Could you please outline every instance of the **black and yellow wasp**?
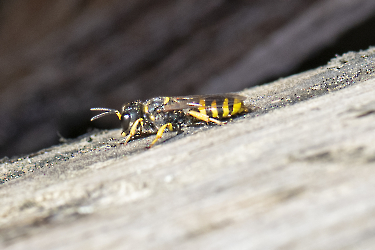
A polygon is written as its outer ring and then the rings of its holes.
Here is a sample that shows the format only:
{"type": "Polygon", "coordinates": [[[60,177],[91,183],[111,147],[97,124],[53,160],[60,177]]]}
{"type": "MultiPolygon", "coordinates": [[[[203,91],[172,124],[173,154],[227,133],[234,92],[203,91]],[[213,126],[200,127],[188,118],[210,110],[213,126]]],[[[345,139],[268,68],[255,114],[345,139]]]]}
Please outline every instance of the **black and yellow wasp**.
{"type": "Polygon", "coordinates": [[[243,102],[246,98],[242,95],[228,93],[230,94],[206,95],[187,96],[177,97],[156,97],[143,102],[138,100],[123,105],[121,112],[115,109],[101,108],[91,108],[92,111],[105,111],[91,118],[91,121],[110,114],[116,114],[120,121],[123,130],[121,134],[126,137],[125,144],[133,138],[152,134],[156,134],[156,138],[152,142],[149,147],[152,147],[162,136],[165,130],[176,131],[181,132],[185,126],[195,126],[205,124],[214,124],[223,125],[222,121],[231,117],[249,112],[249,108],[245,107],[243,102]]]}

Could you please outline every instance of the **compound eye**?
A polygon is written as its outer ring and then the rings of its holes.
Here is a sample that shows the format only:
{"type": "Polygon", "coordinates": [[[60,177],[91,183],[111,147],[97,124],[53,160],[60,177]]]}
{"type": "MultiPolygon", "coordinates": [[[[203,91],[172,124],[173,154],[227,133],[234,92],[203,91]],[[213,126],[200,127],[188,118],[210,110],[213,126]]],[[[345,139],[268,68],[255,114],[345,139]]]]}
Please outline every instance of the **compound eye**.
{"type": "Polygon", "coordinates": [[[123,132],[128,133],[130,128],[129,129],[131,117],[130,114],[126,113],[125,112],[122,116],[121,120],[121,124],[123,131],[123,132]]]}

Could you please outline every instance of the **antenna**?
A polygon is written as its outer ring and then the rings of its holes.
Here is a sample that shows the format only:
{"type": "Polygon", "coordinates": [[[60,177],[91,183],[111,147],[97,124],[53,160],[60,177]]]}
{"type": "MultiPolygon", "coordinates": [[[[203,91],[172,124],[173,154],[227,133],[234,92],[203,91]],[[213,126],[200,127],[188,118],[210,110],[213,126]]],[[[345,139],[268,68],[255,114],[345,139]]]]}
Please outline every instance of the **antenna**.
{"type": "Polygon", "coordinates": [[[89,110],[94,111],[106,111],[103,113],[101,113],[93,117],[92,117],[90,121],[92,121],[100,118],[107,115],[116,114],[120,121],[121,119],[121,114],[118,110],[106,108],[92,108],[89,110]]]}

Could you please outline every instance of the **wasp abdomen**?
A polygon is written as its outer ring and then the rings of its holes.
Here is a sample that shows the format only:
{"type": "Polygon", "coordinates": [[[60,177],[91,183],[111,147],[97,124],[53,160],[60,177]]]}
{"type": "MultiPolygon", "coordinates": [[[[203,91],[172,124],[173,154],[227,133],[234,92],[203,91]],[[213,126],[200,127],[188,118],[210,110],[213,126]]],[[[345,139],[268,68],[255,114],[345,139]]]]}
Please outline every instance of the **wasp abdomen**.
{"type": "Polygon", "coordinates": [[[247,108],[244,106],[243,101],[237,98],[229,97],[228,98],[206,99],[201,99],[199,100],[199,104],[198,111],[202,114],[207,115],[211,117],[220,119],[227,118],[232,117],[230,116],[236,115],[247,112],[247,108]]]}

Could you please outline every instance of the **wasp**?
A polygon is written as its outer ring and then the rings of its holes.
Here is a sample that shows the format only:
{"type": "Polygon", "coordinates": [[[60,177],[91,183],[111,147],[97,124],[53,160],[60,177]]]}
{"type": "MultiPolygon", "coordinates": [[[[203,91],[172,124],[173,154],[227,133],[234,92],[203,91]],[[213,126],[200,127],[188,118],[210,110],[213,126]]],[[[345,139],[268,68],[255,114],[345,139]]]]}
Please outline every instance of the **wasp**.
{"type": "Polygon", "coordinates": [[[123,105],[121,111],[115,109],[103,108],[91,108],[90,111],[105,111],[91,118],[92,121],[107,115],[116,114],[121,123],[122,131],[121,135],[126,137],[124,144],[126,144],[131,140],[138,137],[156,134],[156,138],[152,142],[148,148],[152,147],[162,136],[165,130],[182,132],[184,127],[193,126],[197,126],[205,124],[218,125],[222,125],[224,122],[232,117],[247,113],[251,110],[244,105],[245,97],[237,94],[228,93],[230,94],[206,95],[199,95],[175,97],[157,97],[144,101],[137,100],[123,105]]]}

